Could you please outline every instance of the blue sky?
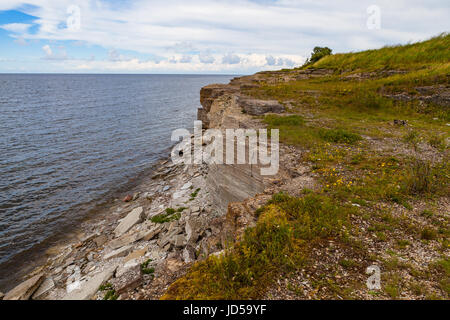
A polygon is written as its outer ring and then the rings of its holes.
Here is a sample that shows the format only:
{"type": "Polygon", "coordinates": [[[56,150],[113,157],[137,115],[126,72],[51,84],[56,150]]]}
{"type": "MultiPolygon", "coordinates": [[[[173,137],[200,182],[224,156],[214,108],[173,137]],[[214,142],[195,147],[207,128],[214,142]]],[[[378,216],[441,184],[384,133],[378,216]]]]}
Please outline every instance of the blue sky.
{"type": "Polygon", "coordinates": [[[162,1],[138,0],[29,0],[25,2],[14,0],[0,0],[0,72],[118,73],[212,73],[245,74],[259,71],[294,67],[302,64],[314,46],[329,46],[336,52],[357,51],[395,44],[424,40],[440,33],[450,31],[450,2],[446,0],[417,1],[413,0],[380,1],[284,0],[208,0],[168,0],[162,1]]]}

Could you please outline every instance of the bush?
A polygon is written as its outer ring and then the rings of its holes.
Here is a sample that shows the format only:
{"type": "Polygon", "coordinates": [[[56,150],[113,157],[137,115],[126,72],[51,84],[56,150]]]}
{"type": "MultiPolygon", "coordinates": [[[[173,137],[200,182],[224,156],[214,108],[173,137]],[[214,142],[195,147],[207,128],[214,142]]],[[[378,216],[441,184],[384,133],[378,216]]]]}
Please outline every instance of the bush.
{"type": "Polygon", "coordinates": [[[434,187],[435,183],[433,175],[433,170],[429,162],[422,161],[420,160],[416,160],[411,167],[407,181],[406,180],[407,186],[407,190],[411,194],[418,194],[431,193],[435,189],[434,187]]]}

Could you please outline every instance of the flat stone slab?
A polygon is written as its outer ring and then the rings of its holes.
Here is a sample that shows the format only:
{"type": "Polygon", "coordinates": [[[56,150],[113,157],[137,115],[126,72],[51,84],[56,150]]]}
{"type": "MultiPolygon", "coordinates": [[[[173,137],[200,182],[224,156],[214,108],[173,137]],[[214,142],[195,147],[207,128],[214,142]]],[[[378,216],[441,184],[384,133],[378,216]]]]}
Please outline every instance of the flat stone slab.
{"type": "Polygon", "coordinates": [[[122,257],[126,256],[130,251],[132,247],[130,246],[127,246],[120,248],[109,253],[104,255],[104,260],[107,260],[115,258],[122,257]]]}
{"type": "Polygon", "coordinates": [[[46,278],[39,287],[36,291],[32,296],[32,299],[35,300],[39,300],[44,297],[47,293],[55,287],[55,284],[52,278],[46,278]]]}
{"type": "Polygon", "coordinates": [[[123,265],[118,267],[115,274],[116,278],[119,278],[126,273],[132,269],[136,268],[134,267],[139,267],[140,269],[140,263],[136,260],[132,260],[127,262],[123,265]]]}
{"type": "Polygon", "coordinates": [[[147,248],[142,249],[138,250],[137,250],[130,253],[124,258],[125,263],[131,260],[139,258],[145,255],[147,251],[147,248]]]}
{"type": "Polygon", "coordinates": [[[116,237],[118,237],[124,234],[128,231],[135,225],[143,221],[144,218],[143,209],[142,207],[139,207],[132,210],[120,223],[116,228],[114,231],[116,237]]]}
{"type": "Polygon", "coordinates": [[[101,285],[112,277],[117,267],[118,266],[113,266],[93,276],[85,282],[81,284],[81,288],[75,290],[66,295],[62,300],[88,300],[92,298],[98,290],[101,285]]]}
{"type": "Polygon", "coordinates": [[[44,274],[39,274],[23,282],[14,288],[10,291],[4,296],[3,300],[28,300],[31,296],[38,288],[41,284],[44,279],[44,274]]]}

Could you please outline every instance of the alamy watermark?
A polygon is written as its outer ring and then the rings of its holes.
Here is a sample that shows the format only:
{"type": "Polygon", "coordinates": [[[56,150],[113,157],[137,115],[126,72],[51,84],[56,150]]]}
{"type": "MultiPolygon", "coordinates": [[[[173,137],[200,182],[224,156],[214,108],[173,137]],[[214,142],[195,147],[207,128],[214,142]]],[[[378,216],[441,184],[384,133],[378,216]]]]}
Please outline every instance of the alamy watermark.
{"type": "Polygon", "coordinates": [[[67,29],[71,31],[77,31],[81,29],[81,10],[79,6],[75,5],[72,5],[67,8],[66,13],[69,15],[66,21],[67,29]]]}
{"type": "Polygon", "coordinates": [[[279,167],[279,129],[272,129],[270,133],[270,149],[269,146],[267,129],[225,129],[225,137],[222,130],[216,129],[208,129],[203,132],[201,121],[194,121],[194,127],[193,144],[191,134],[187,129],[177,129],[172,132],[171,140],[177,142],[181,139],[183,140],[172,149],[171,155],[172,161],[176,164],[183,163],[187,165],[194,164],[238,164],[261,165],[260,172],[261,175],[273,175],[277,174],[279,167]],[[225,141],[225,151],[224,148],[224,139],[225,141]]]}
{"type": "Polygon", "coordinates": [[[373,266],[369,266],[366,270],[366,274],[370,275],[366,283],[368,289],[371,290],[380,290],[381,288],[381,272],[380,267],[376,265],[371,265],[373,266]]]}
{"type": "Polygon", "coordinates": [[[367,14],[369,15],[366,22],[367,28],[370,30],[377,30],[381,29],[381,9],[379,6],[375,5],[370,5],[366,10],[367,14]]]}

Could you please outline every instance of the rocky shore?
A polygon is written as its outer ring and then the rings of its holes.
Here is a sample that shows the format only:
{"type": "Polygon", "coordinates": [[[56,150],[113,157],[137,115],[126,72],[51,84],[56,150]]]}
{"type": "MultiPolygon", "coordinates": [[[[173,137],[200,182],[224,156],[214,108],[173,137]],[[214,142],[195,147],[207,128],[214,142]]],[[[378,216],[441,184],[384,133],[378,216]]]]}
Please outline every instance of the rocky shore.
{"type": "MultiPolygon", "coordinates": [[[[170,158],[157,164],[155,172],[138,186],[135,192],[115,201],[107,213],[98,218],[89,219],[77,231],[75,240],[49,249],[47,262],[27,275],[26,280],[5,294],[0,294],[0,298],[5,300],[44,299],[54,300],[117,299],[155,299],[160,297],[168,286],[195,261],[207,258],[211,254],[220,254],[232,234],[224,231],[227,209],[230,202],[241,201],[263,191],[268,182],[257,176],[248,165],[218,166],[173,164],[170,158]]],[[[244,105],[249,114],[260,114],[270,111],[281,112],[284,107],[275,102],[257,101],[240,97],[239,90],[242,83],[252,85],[253,78],[234,79],[229,85],[214,85],[203,88],[201,92],[201,100],[203,107],[199,112],[199,119],[204,121],[205,127],[227,128],[251,126],[251,116],[242,114],[240,104],[244,105]]],[[[241,227],[249,222],[240,221],[241,227]]]]}

